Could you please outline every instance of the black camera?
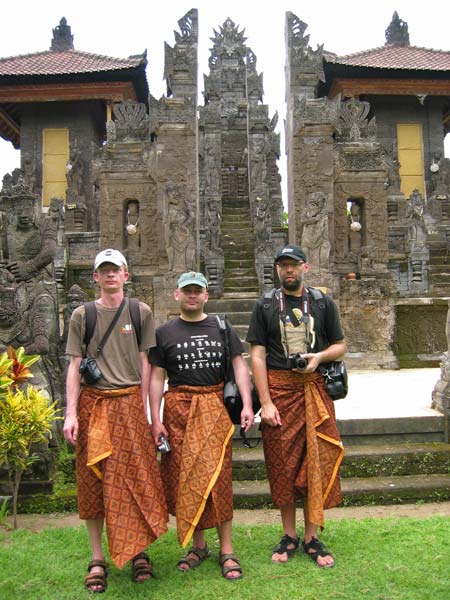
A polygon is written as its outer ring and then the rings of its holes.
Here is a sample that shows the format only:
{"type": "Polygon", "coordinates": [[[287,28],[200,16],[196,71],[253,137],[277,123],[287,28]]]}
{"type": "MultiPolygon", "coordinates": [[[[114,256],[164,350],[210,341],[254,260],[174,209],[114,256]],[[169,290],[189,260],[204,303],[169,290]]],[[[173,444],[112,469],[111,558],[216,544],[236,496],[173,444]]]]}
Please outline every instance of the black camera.
{"type": "Polygon", "coordinates": [[[348,392],[348,377],[346,367],[344,361],[334,361],[330,363],[319,365],[319,371],[324,375],[324,382],[326,391],[333,400],[337,400],[345,398],[348,392]]]}
{"type": "Polygon", "coordinates": [[[83,376],[86,384],[91,385],[95,384],[102,376],[102,374],[96,363],[96,359],[92,357],[84,357],[80,364],[79,371],[83,376]]]}
{"type": "Polygon", "coordinates": [[[162,434],[159,436],[159,440],[160,444],[157,448],[158,451],[163,453],[167,453],[171,451],[171,447],[169,442],[167,438],[162,434]]]}
{"type": "Polygon", "coordinates": [[[302,357],[300,353],[292,353],[294,354],[290,354],[287,358],[287,368],[290,369],[297,369],[301,371],[304,371],[307,367],[308,365],[308,361],[304,358],[302,357]]]}

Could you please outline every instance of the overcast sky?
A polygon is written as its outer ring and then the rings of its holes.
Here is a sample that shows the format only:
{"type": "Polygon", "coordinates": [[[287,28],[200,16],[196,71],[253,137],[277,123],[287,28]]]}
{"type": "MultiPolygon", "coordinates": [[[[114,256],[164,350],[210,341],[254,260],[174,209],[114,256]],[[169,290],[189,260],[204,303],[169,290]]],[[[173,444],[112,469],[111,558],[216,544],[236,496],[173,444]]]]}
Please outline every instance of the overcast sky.
{"type": "MultiPolygon", "coordinates": [[[[312,48],[323,43],[326,49],[341,55],[385,45],[384,33],[395,9],[409,27],[410,41],[413,45],[450,51],[450,38],[448,27],[450,20],[450,0],[435,0],[431,3],[414,3],[410,0],[376,0],[372,3],[350,0],[344,2],[311,0],[307,2],[276,0],[269,2],[258,0],[200,0],[192,2],[180,0],[117,2],[98,0],[23,0],[14,2],[4,2],[2,6],[2,31],[0,37],[0,57],[15,56],[49,49],[54,28],[64,15],[71,27],[76,49],[121,58],[148,50],[147,76],[151,93],[158,98],[165,93],[165,84],[163,80],[164,42],[174,45],[174,30],[180,31],[176,22],[193,7],[199,10],[199,54],[200,94],[203,88],[203,73],[208,73],[207,63],[212,45],[210,39],[228,17],[245,30],[248,45],[257,56],[257,70],[264,73],[264,102],[269,105],[270,117],[277,109],[280,116],[278,130],[282,132],[285,109],[284,83],[285,47],[284,35],[286,11],[291,11],[307,24],[312,48]]],[[[0,139],[0,178],[19,164],[18,152],[14,151],[11,144],[0,139]]],[[[281,163],[281,172],[284,179],[284,167],[281,163]]]]}

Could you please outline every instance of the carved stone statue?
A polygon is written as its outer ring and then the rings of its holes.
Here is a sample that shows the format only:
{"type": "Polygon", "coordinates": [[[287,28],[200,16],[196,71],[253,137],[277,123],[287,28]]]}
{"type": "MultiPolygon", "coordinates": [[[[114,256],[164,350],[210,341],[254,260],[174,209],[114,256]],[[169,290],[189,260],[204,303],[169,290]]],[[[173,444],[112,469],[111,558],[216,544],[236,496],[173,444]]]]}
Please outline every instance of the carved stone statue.
{"type": "Polygon", "coordinates": [[[328,230],[328,217],[326,209],[326,195],[322,192],[313,192],[309,196],[302,220],[303,227],[302,232],[301,245],[312,267],[312,270],[322,270],[328,268],[330,246],[328,230]]]}
{"type": "Polygon", "coordinates": [[[255,228],[256,246],[259,251],[263,251],[267,249],[267,245],[271,242],[272,224],[272,219],[268,199],[266,201],[262,198],[258,196],[256,199],[256,213],[255,228]]]}
{"type": "Polygon", "coordinates": [[[88,301],[88,296],[86,292],[82,288],[76,284],[73,284],[67,293],[67,303],[65,308],[63,312],[64,326],[62,341],[65,350],[67,340],[70,320],[73,312],[76,308],[82,305],[88,301]]]}
{"type": "Polygon", "coordinates": [[[207,208],[205,218],[205,229],[207,244],[210,251],[214,253],[215,252],[220,251],[221,245],[221,221],[220,202],[216,199],[210,199],[207,204],[207,208]]]}
{"type": "Polygon", "coordinates": [[[409,223],[408,232],[408,241],[412,249],[418,249],[424,247],[427,239],[427,233],[424,220],[424,202],[421,195],[416,188],[411,195],[407,214],[407,218],[409,223]]]}
{"type": "Polygon", "coordinates": [[[165,195],[165,232],[166,246],[169,262],[169,270],[177,272],[181,272],[195,269],[195,255],[196,251],[195,236],[195,211],[190,205],[187,199],[181,195],[178,186],[170,184],[166,186],[165,195]]]}
{"type": "Polygon", "coordinates": [[[53,203],[46,217],[38,214],[38,198],[32,194],[19,176],[7,196],[2,193],[0,208],[6,218],[2,219],[1,240],[3,259],[0,263],[0,351],[10,345],[15,347],[24,346],[27,354],[39,354],[43,359],[31,367],[36,379],[32,383],[47,390],[52,400],[60,400],[62,396],[60,388],[59,341],[59,323],[56,284],[53,274],[53,262],[56,256],[58,227],[60,222],[59,208],[53,203]]]}
{"type": "Polygon", "coordinates": [[[70,154],[69,161],[66,166],[67,192],[67,203],[74,203],[78,197],[83,196],[83,187],[84,165],[82,159],[81,152],[75,147],[71,149],[70,154]]]}

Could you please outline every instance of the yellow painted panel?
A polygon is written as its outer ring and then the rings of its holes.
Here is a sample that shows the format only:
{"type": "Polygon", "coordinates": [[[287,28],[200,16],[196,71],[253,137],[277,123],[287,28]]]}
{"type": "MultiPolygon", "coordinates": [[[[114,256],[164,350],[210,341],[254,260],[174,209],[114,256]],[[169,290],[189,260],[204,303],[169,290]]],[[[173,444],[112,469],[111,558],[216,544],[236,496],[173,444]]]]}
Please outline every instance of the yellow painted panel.
{"type": "Polygon", "coordinates": [[[68,129],[43,129],[44,143],[44,154],[63,154],[67,153],[68,143],[68,129]]]}
{"type": "Polygon", "coordinates": [[[69,158],[69,129],[43,129],[43,205],[48,206],[51,198],[56,196],[65,200],[67,187],[66,173],[66,169],[69,158]]]}
{"type": "Polygon", "coordinates": [[[45,163],[45,173],[47,181],[66,181],[66,173],[67,157],[63,155],[47,155],[45,163]]]}
{"type": "Polygon", "coordinates": [[[398,159],[400,164],[399,172],[401,179],[401,184],[400,189],[408,199],[413,189],[418,189],[424,199],[425,197],[424,172],[422,129],[422,125],[415,123],[398,123],[397,128],[398,159]]]}
{"type": "Polygon", "coordinates": [[[51,198],[55,197],[65,199],[67,184],[66,186],[66,182],[54,182],[50,183],[47,183],[45,187],[43,202],[43,206],[49,206],[51,198]]]}
{"type": "Polygon", "coordinates": [[[423,183],[423,177],[413,176],[402,176],[401,190],[405,195],[406,198],[409,198],[414,189],[418,189],[421,194],[423,198],[425,197],[423,183]]]}
{"type": "Polygon", "coordinates": [[[401,175],[415,175],[423,173],[422,164],[422,155],[420,151],[416,150],[409,149],[401,151],[401,165],[400,169],[401,175]]]}

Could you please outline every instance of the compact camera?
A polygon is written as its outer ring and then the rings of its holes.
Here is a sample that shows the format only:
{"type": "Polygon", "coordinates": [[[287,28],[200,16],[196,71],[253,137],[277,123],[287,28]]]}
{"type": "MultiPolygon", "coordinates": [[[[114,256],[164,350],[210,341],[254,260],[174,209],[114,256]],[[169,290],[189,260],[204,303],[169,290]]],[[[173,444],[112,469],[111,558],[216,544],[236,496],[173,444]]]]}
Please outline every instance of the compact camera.
{"type": "Polygon", "coordinates": [[[96,363],[96,359],[92,357],[86,357],[82,359],[80,364],[79,371],[84,377],[85,382],[89,385],[95,384],[102,376],[102,374],[96,363]]]}
{"type": "Polygon", "coordinates": [[[287,368],[290,369],[297,369],[301,371],[303,371],[307,368],[308,362],[305,358],[302,357],[300,353],[292,353],[294,354],[290,354],[287,358],[287,368]]]}
{"type": "Polygon", "coordinates": [[[162,434],[159,437],[159,441],[160,443],[157,448],[158,451],[162,453],[167,453],[171,451],[171,447],[169,442],[167,438],[162,434]]]}

